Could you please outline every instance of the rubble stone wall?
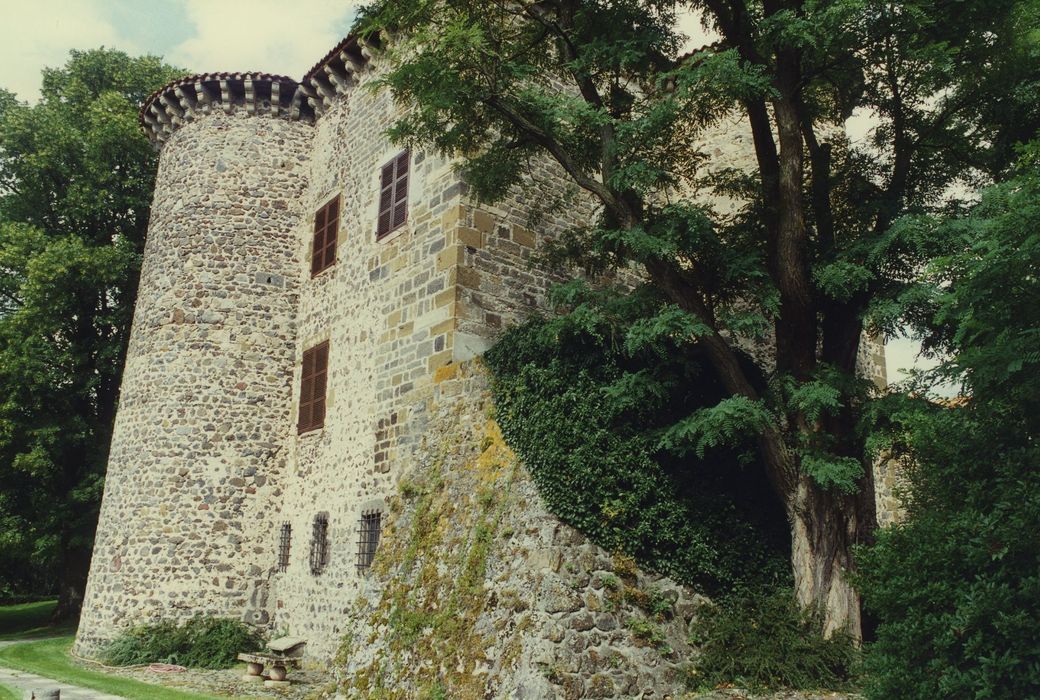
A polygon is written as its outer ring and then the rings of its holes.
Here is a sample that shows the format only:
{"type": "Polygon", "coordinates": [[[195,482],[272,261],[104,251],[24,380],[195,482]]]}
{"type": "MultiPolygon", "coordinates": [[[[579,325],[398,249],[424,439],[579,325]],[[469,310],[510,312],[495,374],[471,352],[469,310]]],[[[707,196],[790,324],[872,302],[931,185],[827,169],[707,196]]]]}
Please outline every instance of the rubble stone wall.
{"type": "Polygon", "coordinates": [[[361,513],[374,510],[386,511],[386,499],[395,492],[400,452],[421,439],[424,425],[415,416],[423,410],[419,391],[439,368],[453,361],[459,248],[457,236],[461,193],[459,178],[450,162],[421,152],[410,153],[408,219],[403,227],[376,241],[381,167],[402,152],[383,135],[397,114],[389,93],[366,89],[379,70],[372,67],[357,76],[360,84],[328,105],[315,126],[310,183],[302,198],[304,212],[295,228],[299,297],[290,416],[282,425],[291,480],[273,518],[265,565],[272,592],[273,629],[308,638],[308,653],[324,660],[333,656],[347,627],[346,611],[364,582],[356,567],[361,513]],[[325,426],[299,435],[296,428],[303,351],[324,340],[330,341],[325,426]],[[309,265],[315,211],[336,196],[342,197],[336,264],[312,278],[309,265]],[[328,515],[328,565],[318,573],[311,572],[310,559],[314,518],[319,514],[328,515]],[[277,530],[283,522],[291,525],[292,539],[289,565],[283,572],[276,569],[277,530]]]}
{"type": "Polygon", "coordinates": [[[77,648],[87,653],[128,625],[161,619],[182,619],[201,613],[265,621],[262,596],[268,515],[282,494],[285,456],[279,449],[288,420],[292,366],[297,336],[294,318],[298,293],[297,206],[306,186],[311,126],[281,119],[214,112],[178,128],[162,151],[96,541],[77,648]]]}

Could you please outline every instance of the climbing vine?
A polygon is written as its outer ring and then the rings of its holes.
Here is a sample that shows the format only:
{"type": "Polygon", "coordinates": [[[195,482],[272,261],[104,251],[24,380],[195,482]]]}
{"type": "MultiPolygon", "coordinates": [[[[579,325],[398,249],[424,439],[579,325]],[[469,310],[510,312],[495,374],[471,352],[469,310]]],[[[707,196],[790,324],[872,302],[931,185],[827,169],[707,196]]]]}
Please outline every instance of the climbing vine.
{"type": "MultiPolygon", "coordinates": [[[[550,511],[604,548],[630,554],[644,566],[710,592],[740,588],[757,581],[782,579],[787,575],[786,526],[782,510],[768,492],[754,457],[719,445],[734,443],[732,434],[717,439],[706,432],[699,450],[671,450],[668,430],[678,416],[689,415],[696,407],[716,405],[723,392],[709,373],[701,371],[701,358],[680,338],[689,337],[680,329],[640,327],[631,305],[641,300],[632,297],[613,306],[581,304],[564,317],[536,318],[507,332],[484,358],[491,372],[497,419],[508,442],[529,469],[550,511]]],[[[718,430],[740,431],[728,423],[718,430]]]]}

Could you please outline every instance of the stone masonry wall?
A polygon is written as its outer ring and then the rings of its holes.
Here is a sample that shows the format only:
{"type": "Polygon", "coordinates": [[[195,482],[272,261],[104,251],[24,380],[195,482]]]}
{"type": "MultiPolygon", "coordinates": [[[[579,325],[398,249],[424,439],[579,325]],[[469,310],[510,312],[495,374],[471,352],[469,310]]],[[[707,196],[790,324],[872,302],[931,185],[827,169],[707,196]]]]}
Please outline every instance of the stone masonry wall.
{"type": "Polygon", "coordinates": [[[411,153],[409,172],[409,208],[407,224],[377,242],[375,236],[381,167],[402,151],[383,136],[397,114],[389,93],[368,91],[366,84],[378,74],[378,66],[356,75],[360,84],[331,103],[315,126],[310,183],[302,198],[304,213],[295,229],[300,260],[295,271],[300,287],[291,415],[283,425],[291,478],[268,537],[267,572],[271,582],[274,629],[308,638],[308,653],[324,660],[333,656],[346,629],[346,610],[365,581],[356,568],[359,518],[364,510],[386,510],[386,499],[396,490],[398,453],[422,437],[411,416],[421,405],[418,390],[430,382],[435,370],[453,360],[458,252],[456,233],[461,186],[450,162],[419,152],[411,153]],[[330,342],[326,414],[323,427],[298,436],[296,428],[302,353],[324,339],[330,342]],[[308,267],[314,212],[338,194],[342,200],[336,264],[312,278],[308,267]],[[309,561],[314,518],[319,514],[328,515],[328,565],[319,573],[312,573],[309,561]],[[278,531],[282,522],[292,527],[290,560],[285,572],[275,568],[278,531]]]}
{"type": "Polygon", "coordinates": [[[666,579],[642,573],[630,559],[611,555],[556,519],[546,509],[530,476],[505,444],[490,414],[490,398],[479,360],[443,366],[423,391],[422,440],[414,445],[389,506],[390,520],[374,567],[358,588],[343,624],[347,633],[341,651],[339,698],[450,698],[457,700],[508,698],[539,700],[590,698],[676,698],[684,688],[685,663],[691,655],[687,629],[705,600],[666,579]]]}
{"type": "Polygon", "coordinates": [[[285,456],[279,449],[288,419],[296,331],[298,203],[307,185],[306,163],[312,129],[309,125],[239,112],[204,115],[175,131],[162,152],[97,537],[77,644],[79,652],[93,652],[120,629],[143,621],[186,618],[202,612],[264,622],[262,569],[268,550],[265,539],[269,511],[281,496],[285,456]]]}

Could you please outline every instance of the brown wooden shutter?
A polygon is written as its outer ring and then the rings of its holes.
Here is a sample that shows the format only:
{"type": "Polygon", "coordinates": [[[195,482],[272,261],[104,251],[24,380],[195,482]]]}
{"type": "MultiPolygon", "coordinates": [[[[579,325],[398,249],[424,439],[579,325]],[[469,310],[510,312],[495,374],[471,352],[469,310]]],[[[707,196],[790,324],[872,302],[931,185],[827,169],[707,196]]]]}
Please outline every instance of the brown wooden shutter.
{"type": "Polygon", "coordinates": [[[338,195],[321,208],[315,215],[314,237],[312,248],[311,273],[313,277],[334,264],[336,259],[336,247],[339,227],[340,199],[338,195]]]}
{"type": "Polygon", "coordinates": [[[327,341],[304,351],[302,365],[300,403],[298,423],[298,432],[302,433],[323,427],[326,410],[326,394],[328,370],[329,344],[327,341]]]}
{"type": "Polygon", "coordinates": [[[409,165],[409,153],[406,151],[398,156],[395,163],[395,186],[393,220],[392,228],[396,228],[404,224],[407,218],[408,167],[409,165]]]}
{"type": "Polygon", "coordinates": [[[407,219],[407,205],[408,179],[410,155],[409,151],[404,151],[384,166],[381,171],[381,176],[379,206],[379,214],[377,224],[377,240],[403,225],[407,219]]]}

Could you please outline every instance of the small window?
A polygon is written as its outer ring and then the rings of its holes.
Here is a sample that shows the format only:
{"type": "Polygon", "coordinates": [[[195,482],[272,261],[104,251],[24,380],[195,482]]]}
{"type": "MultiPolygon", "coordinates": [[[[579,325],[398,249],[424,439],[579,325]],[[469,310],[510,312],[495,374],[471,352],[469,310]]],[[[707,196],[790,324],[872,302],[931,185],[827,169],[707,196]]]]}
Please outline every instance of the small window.
{"type": "Polygon", "coordinates": [[[336,259],[336,248],[339,225],[340,197],[337,196],[319,209],[315,216],[311,264],[311,272],[312,278],[334,264],[336,259]]]}
{"type": "Polygon", "coordinates": [[[323,572],[328,563],[328,556],[329,552],[328,543],[328,516],[324,512],[315,516],[313,527],[310,555],[310,567],[312,575],[318,575],[323,572]]]}
{"type": "Polygon", "coordinates": [[[330,342],[326,341],[304,352],[302,365],[300,403],[298,423],[298,433],[303,433],[323,427],[326,409],[326,393],[328,369],[329,347],[330,342]]]}
{"type": "Polygon", "coordinates": [[[290,555],[291,539],[291,524],[286,522],[282,524],[280,534],[278,557],[278,571],[285,572],[288,568],[290,555]]]}
{"type": "Polygon", "coordinates": [[[377,240],[387,235],[404,224],[407,219],[407,209],[408,177],[410,153],[406,150],[382,167],[380,188],[379,211],[377,227],[377,240]]]}
{"type": "Polygon", "coordinates": [[[362,574],[370,568],[378,546],[381,534],[381,513],[377,511],[370,511],[362,514],[360,521],[357,562],[357,571],[362,574]]]}

